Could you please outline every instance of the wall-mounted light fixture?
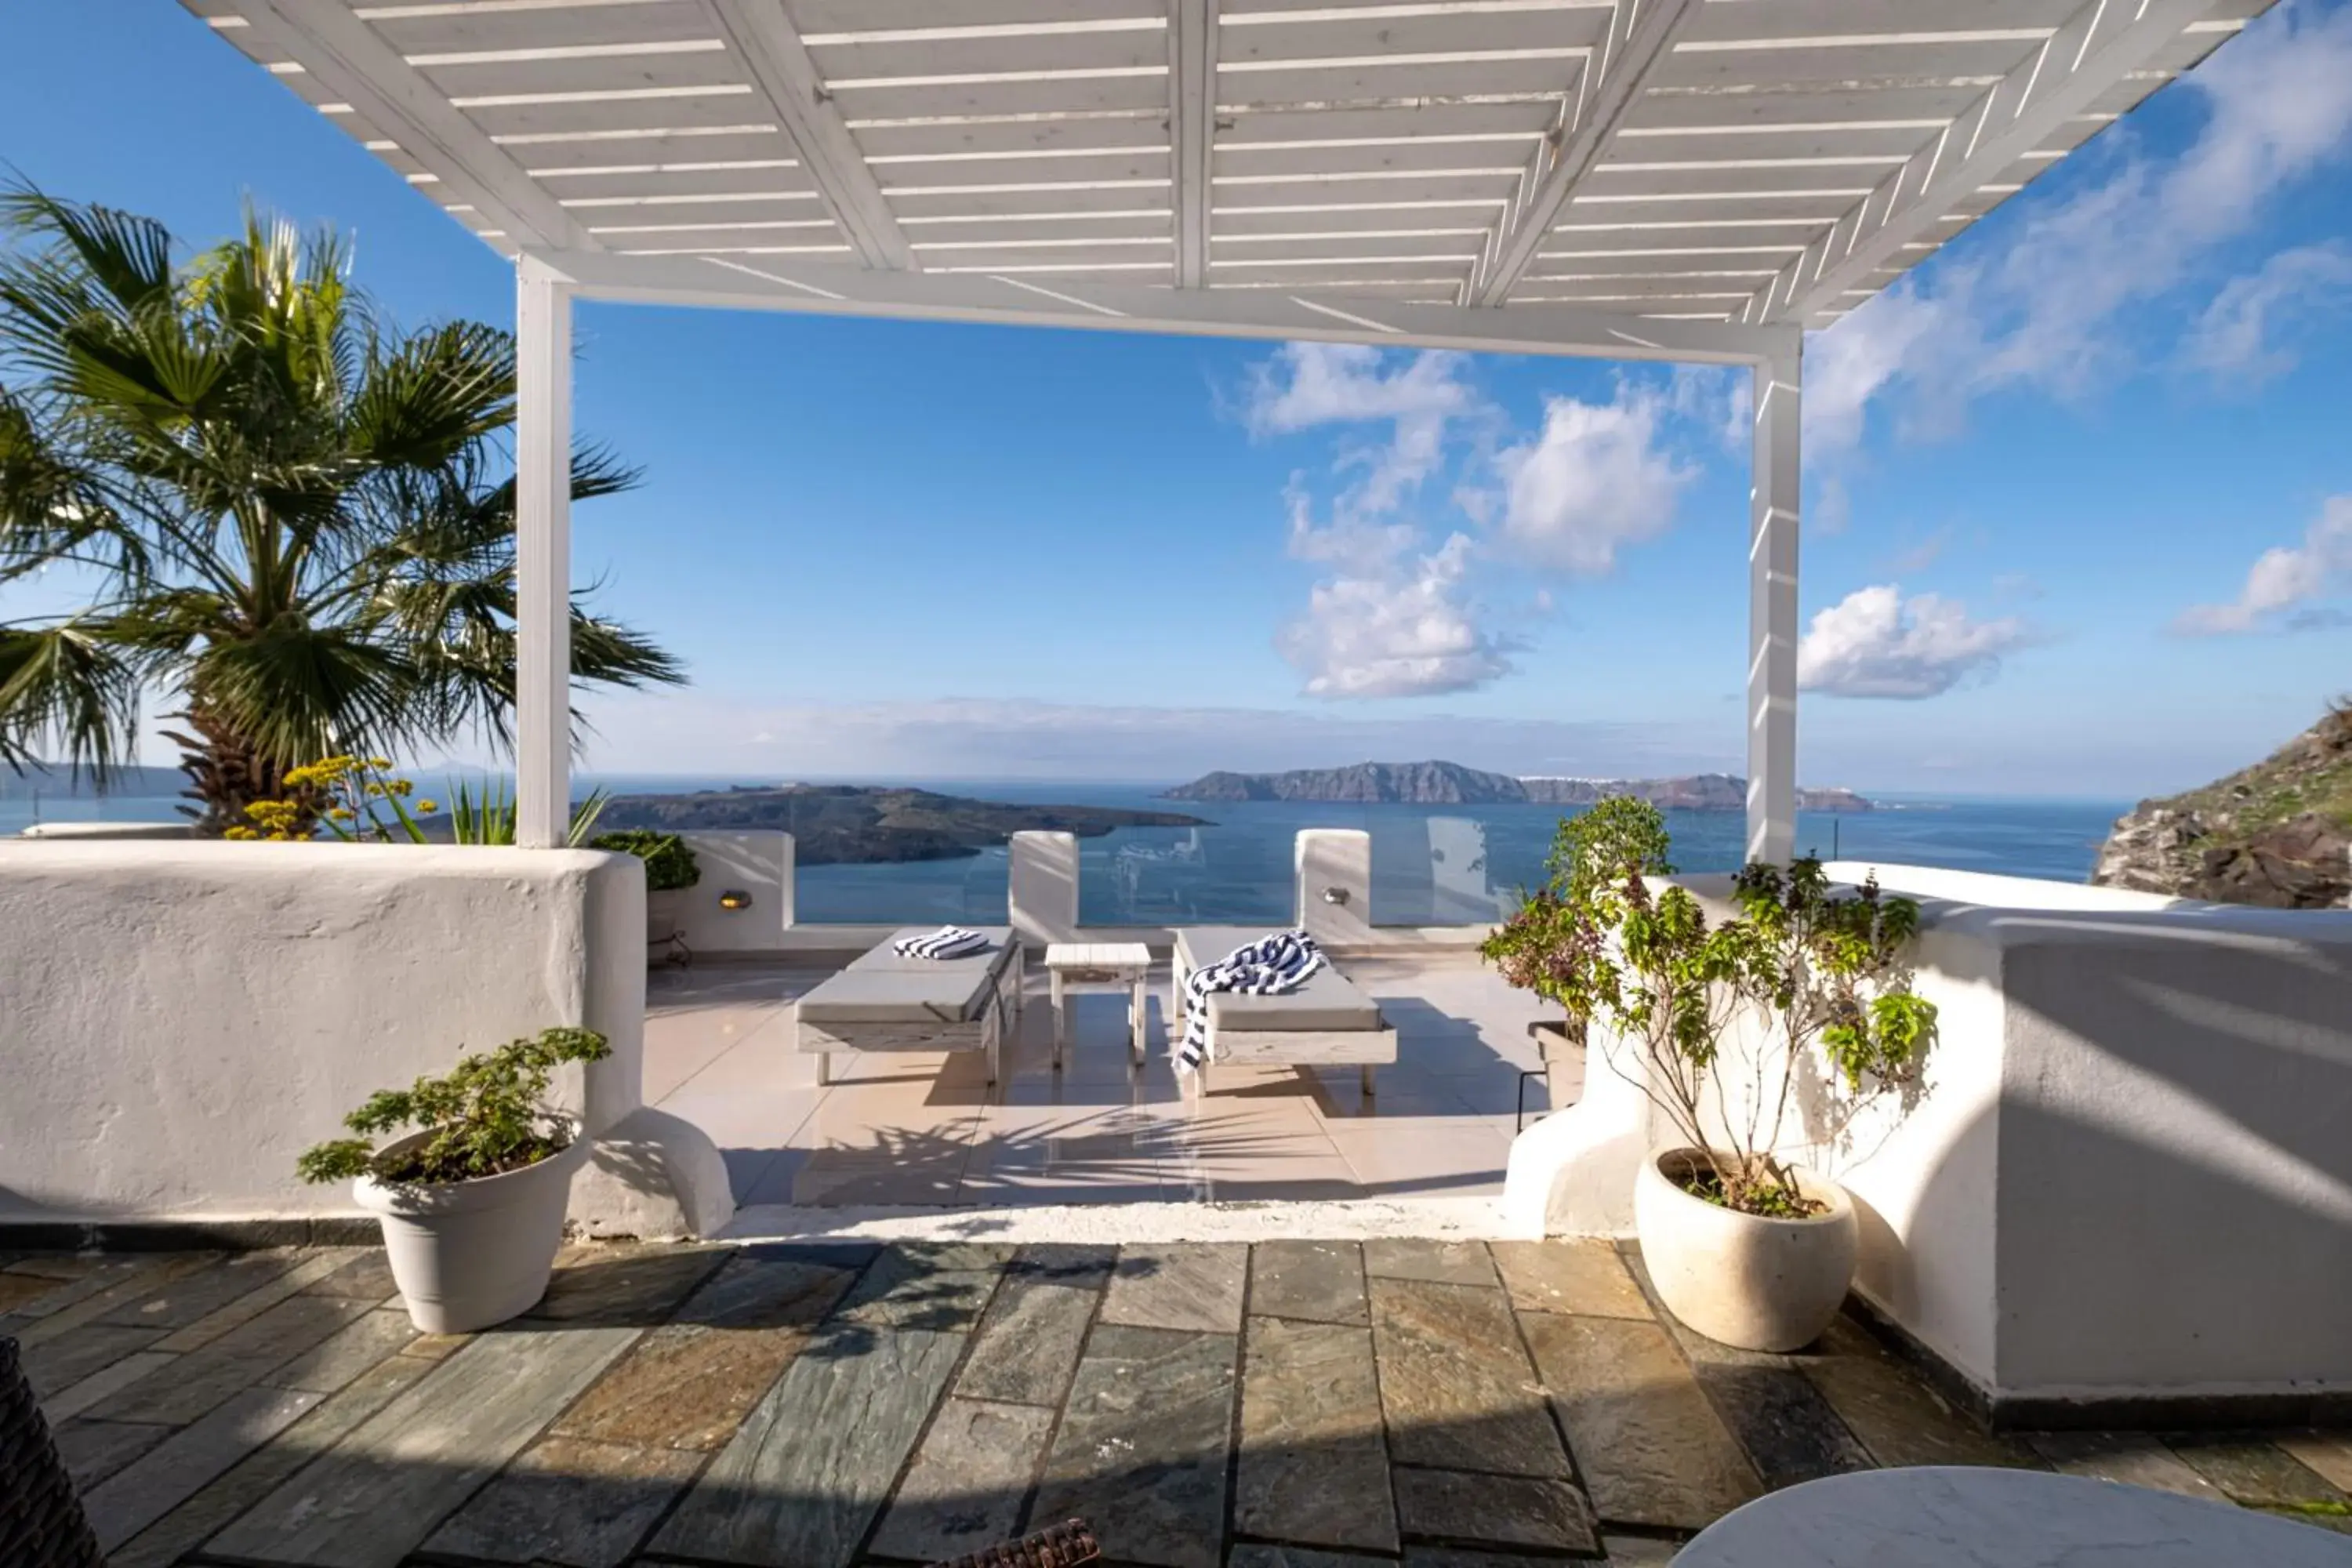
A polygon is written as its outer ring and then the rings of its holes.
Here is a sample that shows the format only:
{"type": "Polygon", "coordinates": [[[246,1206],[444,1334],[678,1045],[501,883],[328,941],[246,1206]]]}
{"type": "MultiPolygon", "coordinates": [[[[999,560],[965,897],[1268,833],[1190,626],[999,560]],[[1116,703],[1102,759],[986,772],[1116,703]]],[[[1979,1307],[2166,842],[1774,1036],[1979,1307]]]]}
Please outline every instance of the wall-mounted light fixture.
{"type": "Polygon", "coordinates": [[[733,912],[750,908],[753,901],[751,892],[741,889],[726,889],[719,894],[719,904],[723,910],[733,912]]]}
{"type": "Polygon", "coordinates": [[[1342,907],[1349,901],[1349,890],[1343,887],[1333,886],[1325,888],[1321,896],[1325,903],[1342,907]]]}

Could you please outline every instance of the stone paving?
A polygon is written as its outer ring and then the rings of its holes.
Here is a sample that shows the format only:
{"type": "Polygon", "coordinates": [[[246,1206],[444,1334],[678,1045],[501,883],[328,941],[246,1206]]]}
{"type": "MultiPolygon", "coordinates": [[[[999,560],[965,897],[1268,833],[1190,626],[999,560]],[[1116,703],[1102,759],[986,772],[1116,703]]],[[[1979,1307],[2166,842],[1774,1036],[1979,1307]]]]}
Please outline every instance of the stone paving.
{"type": "Polygon", "coordinates": [[[14,1335],[114,1568],[193,1563],[399,1568],[401,1564],[719,1565],[745,1568],[927,1563],[1072,1515],[1095,1525],[1113,1563],[1158,1568],[1524,1568],[1568,1560],[1662,1565],[1686,1535],[1765,1489],[1860,1467],[1938,1463],[2044,1466],[2262,1507],[2336,1529],[2352,1527],[2352,1434],[1985,1434],[1949,1409],[1853,1321],[1801,1356],[1745,1355],[1705,1342],[1654,1312],[1635,1255],[1602,1244],[1396,1241],[1098,1247],[959,1243],[573,1247],[531,1315],[475,1337],[416,1335],[375,1250],[327,1248],[236,1254],[0,1255],[0,1332],[14,1335]]]}

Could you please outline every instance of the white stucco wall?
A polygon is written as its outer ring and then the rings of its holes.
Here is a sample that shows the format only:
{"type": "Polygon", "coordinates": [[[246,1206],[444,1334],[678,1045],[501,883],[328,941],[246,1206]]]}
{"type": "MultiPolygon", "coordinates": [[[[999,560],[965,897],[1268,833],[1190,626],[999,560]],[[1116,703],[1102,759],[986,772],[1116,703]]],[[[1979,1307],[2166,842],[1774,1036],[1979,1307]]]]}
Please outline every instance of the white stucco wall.
{"type": "Polygon", "coordinates": [[[697,957],[754,958],[781,954],[789,949],[788,932],[794,923],[794,856],[793,837],[779,831],[724,832],[697,830],[679,835],[695,856],[701,875],[696,886],[683,890],[679,910],[679,932],[697,957]],[[736,911],[721,908],[720,897],[731,889],[750,894],[750,907],[736,911]]]}
{"type": "MultiPolygon", "coordinates": [[[[2352,914],[2244,910],[2011,878],[1882,867],[1881,885],[1924,901],[1916,986],[1939,1007],[1940,1037],[1914,1090],[1878,1100],[1833,1146],[1793,1131],[1783,1148],[1839,1179],[1855,1197],[1864,1232],[1857,1289],[1925,1345],[2001,1402],[2352,1391],[2352,914]]],[[[1516,1225],[1559,1233],[1630,1235],[1633,1152],[1669,1135],[1638,1091],[1620,1092],[1596,1059],[1584,1103],[1537,1124],[1515,1143],[1505,1200],[1516,1225]]],[[[1816,1082],[1805,1099],[1813,1131],[1825,1127],[1816,1082]]],[[[1719,879],[1684,879],[1705,895],[1722,891],[1719,879]]]]}
{"type": "Polygon", "coordinates": [[[614,1053],[565,1091],[594,1133],[627,1116],[640,1102],[644,1004],[643,937],[643,869],[632,858],[592,852],[427,847],[16,840],[0,846],[0,1220],[275,1217],[354,1212],[342,1186],[304,1187],[292,1174],[298,1152],[340,1131],[340,1118],[374,1089],[446,1069],[457,1056],[556,1024],[585,1025],[607,1035],[614,1053]]]}

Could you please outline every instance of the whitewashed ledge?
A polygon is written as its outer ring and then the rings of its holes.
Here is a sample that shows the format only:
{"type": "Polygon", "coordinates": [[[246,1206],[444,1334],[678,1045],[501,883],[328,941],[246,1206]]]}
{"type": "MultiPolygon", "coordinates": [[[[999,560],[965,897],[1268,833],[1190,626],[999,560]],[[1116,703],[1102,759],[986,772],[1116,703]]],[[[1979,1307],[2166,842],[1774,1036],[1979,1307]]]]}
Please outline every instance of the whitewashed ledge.
{"type": "Polygon", "coordinates": [[[1354,1240],[1391,1237],[1466,1240],[1531,1239],[1530,1234],[1507,1226],[1499,1198],[1446,1198],[1233,1203],[1146,1202],[1087,1205],[954,1208],[870,1205],[831,1207],[770,1205],[740,1208],[719,1238],[736,1242],[848,1239],[891,1241],[992,1241],[1012,1244],[1058,1243],[1155,1244],[1179,1242],[1254,1242],[1280,1239],[1354,1240]]]}

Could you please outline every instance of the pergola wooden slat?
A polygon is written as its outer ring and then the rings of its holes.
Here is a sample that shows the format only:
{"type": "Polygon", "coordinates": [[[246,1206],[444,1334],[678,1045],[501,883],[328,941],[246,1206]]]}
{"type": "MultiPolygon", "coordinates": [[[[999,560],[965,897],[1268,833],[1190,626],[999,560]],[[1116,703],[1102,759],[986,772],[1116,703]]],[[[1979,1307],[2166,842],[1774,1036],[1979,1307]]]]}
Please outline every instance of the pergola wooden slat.
{"type": "Polygon", "coordinates": [[[1754,374],[1748,853],[1781,860],[1793,850],[1801,339],[1873,296],[2266,8],[2263,0],[182,0],[519,268],[519,772],[521,842],[560,843],[569,793],[567,605],[571,303],[577,297],[744,309],[1748,365],[1754,374]]]}

